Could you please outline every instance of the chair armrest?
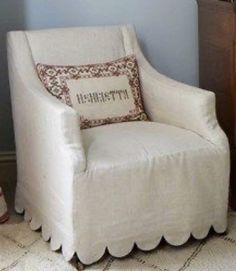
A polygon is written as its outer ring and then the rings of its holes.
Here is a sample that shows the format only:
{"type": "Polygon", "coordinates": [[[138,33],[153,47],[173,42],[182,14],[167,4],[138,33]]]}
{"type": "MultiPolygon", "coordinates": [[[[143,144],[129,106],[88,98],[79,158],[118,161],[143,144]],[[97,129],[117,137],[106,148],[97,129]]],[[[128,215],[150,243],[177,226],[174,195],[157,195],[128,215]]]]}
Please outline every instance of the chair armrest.
{"type": "Polygon", "coordinates": [[[220,127],[216,118],[215,105],[215,95],[213,92],[207,91],[178,82],[167,77],[157,72],[146,60],[143,55],[139,54],[140,73],[143,91],[144,106],[149,116],[153,121],[160,122],[190,130],[200,135],[215,144],[228,147],[228,141],[226,135],[220,127]]]}
{"type": "MultiPolygon", "coordinates": [[[[44,95],[39,94],[40,90],[29,90],[22,82],[20,85],[18,80],[18,86],[16,86],[21,92],[19,97],[15,92],[11,94],[12,98],[13,113],[15,132],[20,134],[16,136],[16,142],[18,137],[24,137],[28,140],[31,138],[30,142],[26,143],[29,148],[30,145],[32,151],[34,144],[38,145],[37,152],[45,151],[47,152],[50,157],[51,149],[58,148],[58,155],[63,148],[68,155],[67,159],[70,159],[73,164],[74,172],[82,172],[86,169],[86,164],[84,152],[79,125],[80,125],[78,113],[72,109],[62,104],[62,106],[56,102],[49,99],[44,95]],[[28,92],[22,91],[22,87],[28,92]],[[31,147],[30,143],[32,142],[31,147]]],[[[14,85],[13,81],[10,85],[14,85]]],[[[16,78],[14,82],[17,82],[16,78]]],[[[39,155],[36,152],[35,155],[39,155]]],[[[35,152],[36,148],[34,148],[35,152]]]]}
{"type": "MultiPolygon", "coordinates": [[[[13,47],[20,43],[11,42],[11,33],[8,34],[8,54],[9,72],[11,91],[13,115],[16,137],[16,149],[21,149],[22,142],[17,143],[24,138],[30,142],[27,143],[28,147],[32,142],[31,151],[40,152],[48,152],[48,155],[57,148],[58,156],[61,150],[67,153],[67,162],[73,164],[73,167],[76,172],[83,172],[86,167],[86,163],[79,124],[79,117],[77,112],[72,108],[64,104],[47,92],[38,77],[32,60],[26,56],[28,52],[24,52],[24,48],[17,50],[13,47]],[[40,146],[36,147],[37,141],[40,146]],[[24,67],[21,71],[20,67],[24,67]]],[[[39,155],[37,152],[35,155],[39,155]]]]}
{"type": "Polygon", "coordinates": [[[145,109],[151,120],[164,123],[193,131],[193,132],[197,133],[211,142],[228,148],[228,139],[218,124],[215,109],[215,95],[211,92],[202,90],[198,88],[189,86],[171,79],[157,72],[149,63],[144,56],[140,48],[134,28],[130,25],[128,28],[124,28],[123,32],[125,43],[125,49],[127,54],[135,53],[139,64],[140,76],[142,87],[142,93],[145,109]]]}

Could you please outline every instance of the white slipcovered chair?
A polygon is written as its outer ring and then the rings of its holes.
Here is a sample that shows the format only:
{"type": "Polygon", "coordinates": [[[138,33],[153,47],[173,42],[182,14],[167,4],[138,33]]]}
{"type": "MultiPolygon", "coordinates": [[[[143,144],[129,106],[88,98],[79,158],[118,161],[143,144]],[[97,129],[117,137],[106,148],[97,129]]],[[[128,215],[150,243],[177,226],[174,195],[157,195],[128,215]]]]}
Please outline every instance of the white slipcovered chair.
{"type": "Polygon", "coordinates": [[[105,27],[88,27],[31,31],[17,31],[8,33],[8,60],[17,155],[18,179],[15,205],[17,212],[25,212],[25,219],[29,221],[32,229],[42,228],[42,235],[45,240],[50,240],[51,249],[56,250],[61,247],[66,260],[70,260],[76,252],[82,263],[90,264],[98,260],[107,248],[112,255],[119,257],[129,254],[135,243],[141,250],[150,250],[156,247],[162,238],[173,245],[180,245],[186,242],[191,234],[198,239],[205,238],[212,225],[217,233],[223,233],[227,227],[227,215],[229,172],[229,150],[227,138],[217,123],[215,112],[215,97],[213,93],[180,83],[161,75],[150,66],[140,51],[134,29],[130,26],[109,26],[105,27]],[[49,94],[38,78],[35,67],[37,63],[68,65],[99,63],[113,60],[131,54],[135,54],[139,65],[143,97],[145,109],[151,121],[127,122],[80,130],[78,113],[49,94]]]}

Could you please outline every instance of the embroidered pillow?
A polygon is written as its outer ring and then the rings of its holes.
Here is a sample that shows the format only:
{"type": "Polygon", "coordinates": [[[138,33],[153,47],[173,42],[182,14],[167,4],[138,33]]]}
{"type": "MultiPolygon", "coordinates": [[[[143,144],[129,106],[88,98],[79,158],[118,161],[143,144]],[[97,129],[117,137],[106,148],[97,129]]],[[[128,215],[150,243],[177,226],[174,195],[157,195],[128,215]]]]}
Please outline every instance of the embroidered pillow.
{"type": "Polygon", "coordinates": [[[141,91],[137,61],[134,55],[130,55],[114,61],[100,64],[96,64],[77,66],[63,66],[55,65],[37,64],[37,69],[39,77],[48,91],[67,105],[71,106],[79,112],[80,116],[81,129],[112,123],[141,120],[147,120],[147,116],[144,111],[141,95],[141,91]]]}

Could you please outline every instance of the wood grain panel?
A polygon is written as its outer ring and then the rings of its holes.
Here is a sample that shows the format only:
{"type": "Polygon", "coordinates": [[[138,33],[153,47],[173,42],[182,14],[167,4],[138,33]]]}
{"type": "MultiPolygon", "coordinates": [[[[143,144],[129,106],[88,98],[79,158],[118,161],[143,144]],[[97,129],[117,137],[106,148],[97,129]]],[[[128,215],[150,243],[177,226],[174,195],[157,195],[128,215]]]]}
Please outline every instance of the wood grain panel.
{"type": "Polygon", "coordinates": [[[236,12],[235,5],[228,2],[216,0],[198,0],[199,8],[199,47],[200,87],[210,90],[215,92],[216,96],[217,115],[220,124],[229,138],[231,147],[231,206],[236,209],[236,135],[235,117],[236,115],[236,49],[235,45],[236,35],[236,12]]]}

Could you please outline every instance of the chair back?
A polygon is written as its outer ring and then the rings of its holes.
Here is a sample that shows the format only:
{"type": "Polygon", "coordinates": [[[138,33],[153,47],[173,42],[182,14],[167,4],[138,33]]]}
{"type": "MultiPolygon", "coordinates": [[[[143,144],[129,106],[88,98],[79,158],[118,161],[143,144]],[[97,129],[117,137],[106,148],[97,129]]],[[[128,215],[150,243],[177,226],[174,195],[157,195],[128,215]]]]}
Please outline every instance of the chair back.
{"type": "Polygon", "coordinates": [[[59,65],[79,65],[100,63],[117,59],[133,52],[128,45],[128,29],[131,26],[102,26],[100,27],[85,27],[63,28],[45,30],[31,31],[26,31],[25,33],[35,64],[39,63],[59,65]]]}

